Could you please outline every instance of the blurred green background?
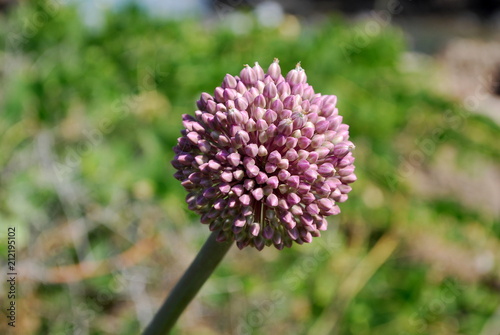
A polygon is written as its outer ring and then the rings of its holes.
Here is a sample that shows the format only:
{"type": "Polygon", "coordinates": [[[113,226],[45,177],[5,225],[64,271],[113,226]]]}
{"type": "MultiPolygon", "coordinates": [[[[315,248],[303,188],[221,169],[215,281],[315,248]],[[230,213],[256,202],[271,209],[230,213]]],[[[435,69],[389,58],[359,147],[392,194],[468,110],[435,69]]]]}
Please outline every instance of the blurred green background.
{"type": "MultiPolygon", "coordinates": [[[[181,126],[181,113],[194,113],[199,95],[204,91],[211,93],[227,73],[238,74],[243,64],[257,61],[265,68],[277,57],[284,73],[300,61],[317,93],[338,95],[338,109],[350,127],[355,153],[358,179],[339,216],[330,218],[330,229],[310,244],[282,250],[233,249],[180,319],[174,334],[461,334],[500,335],[500,201],[498,192],[500,177],[500,127],[496,122],[436,88],[440,80],[438,60],[409,53],[405,35],[397,28],[380,24],[377,32],[365,29],[370,21],[350,21],[335,15],[312,24],[288,14],[278,27],[260,27],[251,14],[240,14],[253,23],[247,31],[236,32],[219,20],[168,20],[150,17],[134,6],[107,13],[102,28],[86,27],[76,9],[54,2],[28,2],[0,15],[0,181],[1,261],[7,263],[7,226],[17,228],[18,307],[16,329],[11,329],[2,315],[0,334],[139,334],[210,233],[186,207],[184,190],[173,177],[174,169],[169,165],[181,126]]],[[[482,99],[477,90],[470,90],[463,98],[482,99]]],[[[6,283],[2,290],[2,313],[6,313],[6,283]]]]}

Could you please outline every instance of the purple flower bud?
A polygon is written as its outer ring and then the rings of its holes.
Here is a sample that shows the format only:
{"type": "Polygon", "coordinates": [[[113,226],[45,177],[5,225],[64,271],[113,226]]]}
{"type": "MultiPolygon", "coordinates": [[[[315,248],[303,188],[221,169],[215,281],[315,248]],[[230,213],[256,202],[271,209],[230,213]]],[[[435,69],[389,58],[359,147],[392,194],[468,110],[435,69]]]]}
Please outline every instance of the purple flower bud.
{"type": "Polygon", "coordinates": [[[290,85],[286,82],[282,82],[277,85],[277,92],[280,98],[283,100],[291,94],[291,90],[290,85]]]}
{"type": "Polygon", "coordinates": [[[268,179],[268,175],[265,173],[261,171],[260,171],[256,177],[256,181],[258,184],[262,184],[266,182],[268,179]]]}
{"type": "Polygon", "coordinates": [[[309,139],[314,135],[315,129],[313,125],[308,126],[309,122],[302,128],[301,132],[303,136],[309,138],[309,139]]]}
{"type": "Polygon", "coordinates": [[[291,174],[286,170],[280,170],[280,172],[278,174],[278,178],[279,180],[284,182],[285,181],[289,178],[291,174]]]}
{"type": "Polygon", "coordinates": [[[292,133],[293,129],[293,121],[290,119],[285,119],[281,121],[280,122],[277,128],[279,133],[284,134],[282,135],[288,136],[292,133]]]}
{"type": "Polygon", "coordinates": [[[223,81],[222,86],[224,88],[228,88],[235,89],[237,85],[237,81],[236,80],[232,75],[228,74],[227,73],[223,81]]]}
{"type": "Polygon", "coordinates": [[[272,152],[268,155],[268,162],[272,163],[277,164],[280,162],[281,158],[281,154],[277,151],[276,150],[272,152]]]}
{"type": "Polygon", "coordinates": [[[278,117],[277,113],[273,110],[272,109],[268,109],[264,114],[263,118],[268,124],[272,124],[277,118],[278,117]]]}
{"type": "Polygon", "coordinates": [[[242,70],[241,69],[240,76],[241,80],[245,85],[249,86],[255,84],[258,79],[257,73],[256,73],[254,69],[251,68],[247,65],[246,64],[242,70]]]}
{"type": "Polygon", "coordinates": [[[240,98],[236,98],[235,102],[235,106],[238,110],[242,111],[247,109],[249,104],[247,99],[244,97],[238,97],[240,98]]]}
{"type": "Polygon", "coordinates": [[[239,197],[239,200],[243,206],[247,206],[250,205],[251,199],[249,195],[247,194],[243,194],[243,195],[239,197]]]}
{"type": "Polygon", "coordinates": [[[352,166],[348,166],[348,167],[338,170],[338,174],[343,177],[345,177],[351,175],[354,171],[354,167],[352,166]]]}
{"type": "Polygon", "coordinates": [[[246,122],[245,126],[245,130],[249,133],[256,131],[257,127],[256,126],[256,121],[255,123],[254,119],[250,119],[246,122]]]}
{"type": "Polygon", "coordinates": [[[304,179],[310,182],[311,182],[315,181],[318,176],[318,172],[314,170],[310,169],[304,172],[304,179]]]}
{"type": "Polygon", "coordinates": [[[281,100],[277,99],[278,100],[273,100],[271,103],[271,109],[277,113],[280,113],[283,109],[284,108],[283,103],[281,100]]]}
{"type": "Polygon", "coordinates": [[[174,150],[175,156],[172,165],[176,170],[174,176],[189,193],[186,199],[188,207],[201,215],[201,221],[216,233],[218,241],[235,240],[238,247],[253,246],[260,250],[266,245],[273,245],[280,250],[291,245],[294,241],[299,244],[310,242],[327,228],[326,216],[339,214],[340,210],[337,204],[346,200],[351,189],[349,184],[355,181],[352,151],[355,147],[349,140],[349,126],[343,123],[336,107],[336,96],[322,96],[306,83],[307,77],[300,64],[283,78],[277,59],[265,73],[256,62],[255,67],[244,66],[238,78],[227,73],[220,87],[215,88],[213,97],[204,92],[197,102],[198,110],[194,112],[194,117],[186,114],[182,117],[184,128],[174,150]]]}
{"type": "Polygon", "coordinates": [[[301,199],[298,195],[294,193],[291,193],[287,195],[287,202],[289,205],[290,206],[297,204],[301,201],[301,199]]]}
{"type": "Polygon", "coordinates": [[[275,194],[271,193],[266,199],[266,204],[271,207],[276,207],[278,204],[278,198],[275,194]]]}
{"type": "Polygon", "coordinates": [[[311,151],[309,154],[308,158],[307,156],[307,161],[312,164],[316,163],[318,161],[319,155],[316,151],[311,151]]]}
{"type": "Polygon", "coordinates": [[[265,108],[266,106],[266,99],[262,94],[258,94],[253,101],[253,106],[256,107],[265,108]]]}
{"type": "Polygon", "coordinates": [[[263,157],[267,156],[268,154],[268,152],[266,148],[262,145],[260,145],[258,149],[258,156],[263,157]]]}
{"type": "Polygon", "coordinates": [[[263,70],[261,66],[260,66],[258,62],[255,62],[253,69],[255,71],[258,80],[263,80],[265,75],[263,70]]]}
{"type": "Polygon", "coordinates": [[[252,190],[251,193],[255,199],[255,200],[259,201],[260,200],[264,197],[263,189],[262,188],[259,188],[252,190]]]}
{"type": "Polygon", "coordinates": [[[320,115],[324,117],[327,117],[331,116],[335,109],[335,105],[333,104],[325,104],[327,105],[323,105],[323,107],[321,109],[321,113],[320,115]]]}
{"type": "Polygon", "coordinates": [[[357,180],[357,176],[355,174],[351,174],[349,175],[341,178],[341,180],[342,182],[347,184],[352,183],[357,180]]]}
{"type": "Polygon", "coordinates": [[[353,146],[352,146],[347,142],[342,142],[334,146],[333,154],[338,157],[343,157],[353,150],[353,146]]]}
{"type": "Polygon", "coordinates": [[[324,163],[319,166],[318,171],[319,174],[324,177],[329,177],[334,175],[335,171],[335,169],[332,164],[328,163],[324,163]]]}
{"type": "Polygon", "coordinates": [[[265,171],[268,173],[273,173],[277,168],[277,164],[272,163],[268,162],[269,163],[266,163],[265,167],[265,171]]]}
{"type": "Polygon", "coordinates": [[[249,134],[245,131],[242,130],[237,132],[235,137],[236,143],[243,145],[245,145],[250,141],[249,134]]]}
{"type": "Polygon", "coordinates": [[[278,63],[279,63],[279,61],[276,57],[273,62],[269,67],[267,73],[274,81],[277,81],[281,75],[281,69],[278,63]]]}
{"type": "Polygon", "coordinates": [[[285,170],[289,168],[289,163],[288,159],[284,158],[280,160],[280,161],[277,165],[277,167],[281,169],[285,169],[285,170]]]}
{"type": "Polygon", "coordinates": [[[293,189],[297,189],[300,183],[300,178],[298,175],[294,175],[287,178],[286,182],[289,187],[293,189]]]}
{"type": "Polygon", "coordinates": [[[260,171],[258,167],[255,165],[249,165],[251,166],[247,166],[246,171],[248,177],[253,178],[257,176],[260,171]]]}
{"type": "Polygon", "coordinates": [[[310,139],[304,136],[301,136],[298,140],[298,144],[299,148],[304,149],[305,149],[310,145],[311,141],[310,139]]]}
{"type": "Polygon", "coordinates": [[[264,131],[268,129],[268,125],[266,121],[262,119],[259,119],[256,123],[256,130],[259,131],[264,131]]]}
{"type": "Polygon", "coordinates": [[[270,176],[266,182],[267,184],[268,185],[274,189],[276,189],[277,188],[279,184],[278,177],[276,176],[270,176]]]}
{"type": "Polygon", "coordinates": [[[274,82],[269,82],[264,88],[263,92],[263,96],[267,99],[273,99],[277,94],[277,90],[276,86],[274,82]]]}
{"type": "Polygon", "coordinates": [[[233,153],[229,155],[228,154],[227,161],[233,166],[238,166],[240,163],[240,159],[241,157],[239,153],[233,153]]]}

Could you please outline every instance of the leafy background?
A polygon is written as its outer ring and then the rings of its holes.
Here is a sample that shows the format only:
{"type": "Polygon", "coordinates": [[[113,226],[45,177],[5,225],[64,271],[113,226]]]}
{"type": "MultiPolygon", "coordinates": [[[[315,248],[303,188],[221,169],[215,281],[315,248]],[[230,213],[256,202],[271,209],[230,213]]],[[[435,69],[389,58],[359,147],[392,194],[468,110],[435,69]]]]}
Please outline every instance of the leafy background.
{"type": "MultiPolygon", "coordinates": [[[[17,228],[18,308],[15,332],[2,316],[0,331],[21,334],[139,334],[209,234],[184,203],[185,192],[175,179],[169,162],[181,127],[181,113],[193,113],[200,92],[211,92],[227,73],[238,74],[243,64],[259,61],[264,68],[277,56],[284,72],[300,60],[317,92],[338,95],[338,107],[350,129],[355,148],[358,181],[338,217],[331,218],[329,231],[311,244],[284,250],[233,249],[181,318],[174,334],[461,334],[498,335],[500,311],[500,212],[498,195],[500,151],[498,123],[437,89],[439,62],[409,52],[406,38],[398,28],[388,26],[375,33],[363,33],[366,21],[351,22],[336,16],[311,24],[288,15],[279,27],[267,28],[254,24],[248,32],[234,33],[222,20],[168,20],[151,18],[134,6],[108,13],[101,28],[88,28],[73,7],[43,2],[28,2],[0,15],[0,65],[0,180],[1,260],[6,264],[6,227],[17,228]]],[[[2,314],[5,310],[5,282],[2,295],[2,314]]],[[[478,98],[471,89],[469,98],[478,98]]]]}

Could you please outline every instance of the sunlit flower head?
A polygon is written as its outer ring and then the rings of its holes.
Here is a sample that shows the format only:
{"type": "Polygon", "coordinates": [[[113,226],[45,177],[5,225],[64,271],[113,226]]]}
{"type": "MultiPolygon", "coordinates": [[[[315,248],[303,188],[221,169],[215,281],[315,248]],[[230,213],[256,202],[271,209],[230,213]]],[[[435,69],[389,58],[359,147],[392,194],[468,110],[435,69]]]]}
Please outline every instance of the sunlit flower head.
{"type": "Polygon", "coordinates": [[[285,246],[290,247],[294,241],[300,244],[309,242],[327,228],[327,216],[339,214],[338,203],[346,201],[351,190],[349,184],[355,181],[352,151],[354,146],[349,140],[348,125],[343,123],[336,107],[337,96],[317,94],[307,82],[306,74],[299,64],[283,78],[277,58],[266,72],[256,63],[253,67],[245,65],[238,76],[226,75],[220,87],[215,88],[213,95],[202,93],[195,116],[183,115],[184,128],[174,150],[176,154],[172,164],[178,171],[174,174],[188,192],[186,199],[189,208],[201,215],[201,222],[209,225],[210,230],[217,232],[219,241],[235,240],[238,247],[253,246],[260,250],[266,245],[281,249],[285,246]]]}

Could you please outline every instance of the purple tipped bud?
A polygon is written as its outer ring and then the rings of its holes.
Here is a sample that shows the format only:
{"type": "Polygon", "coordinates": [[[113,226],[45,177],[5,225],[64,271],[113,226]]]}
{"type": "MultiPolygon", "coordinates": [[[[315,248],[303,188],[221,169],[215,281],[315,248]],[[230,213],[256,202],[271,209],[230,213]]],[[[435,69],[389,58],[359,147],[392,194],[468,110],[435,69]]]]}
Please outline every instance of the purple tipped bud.
{"type": "Polygon", "coordinates": [[[241,111],[246,110],[249,104],[248,105],[248,100],[244,97],[240,97],[236,99],[234,103],[236,108],[241,111]]]}
{"type": "Polygon", "coordinates": [[[264,78],[264,71],[261,66],[260,66],[258,62],[255,62],[253,69],[257,77],[257,80],[263,80],[264,78]]]}
{"type": "Polygon", "coordinates": [[[270,240],[273,238],[274,231],[272,227],[268,225],[266,225],[263,230],[263,231],[262,235],[265,239],[270,240]]]}
{"type": "Polygon", "coordinates": [[[239,77],[227,74],[219,87],[214,90],[214,97],[204,92],[197,102],[198,109],[193,116],[183,115],[183,129],[177,145],[174,149],[175,155],[172,165],[176,170],[174,176],[189,193],[186,199],[188,207],[201,215],[201,221],[217,234],[217,241],[235,240],[238,247],[253,246],[260,250],[266,245],[273,245],[279,250],[292,245],[293,241],[299,244],[308,243],[328,226],[325,217],[338,214],[340,210],[336,204],[346,200],[352,188],[348,185],[357,179],[354,170],[353,144],[349,140],[349,126],[343,123],[336,107],[336,96],[322,96],[306,83],[307,76],[299,64],[283,78],[277,59],[268,69],[267,76],[257,62],[252,69],[247,65],[242,70],[239,77]]]}
{"type": "Polygon", "coordinates": [[[324,140],[324,135],[320,134],[316,134],[318,135],[314,135],[311,140],[311,148],[317,148],[321,146],[323,144],[324,140]]]}
{"type": "Polygon", "coordinates": [[[263,118],[268,124],[272,124],[277,118],[278,117],[277,113],[273,110],[272,109],[268,109],[264,114],[263,118]]]}
{"type": "Polygon", "coordinates": [[[239,153],[233,153],[229,155],[228,154],[227,160],[230,164],[234,166],[238,166],[240,163],[240,159],[241,157],[239,153]]]}
{"type": "Polygon", "coordinates": [[[281,158],[281,154],[277,151],[275,150],[276,151],[271,152],[268,157],[268,162],[276,164],[280,162],[281,158]]]}
{"type": "Polygon", "coordinates": [[[339,157],[343,157],[353,150],[353,146],[352,146],[347,142],[342,142],[336,145],[335,146],[333,152],[335,156],[339,157]]]}
{"type": "Polygon", "coordinates": [[[294,95],[289,95],[284,99],[283,104],[284,108],[287,109],[292,110],[297,104],[296,100],[296,96],[294,95]]]}
{"type": "Polygon", "coordinates": [[[244,151],[247,156],[252,157],[256,157],[258,152],[258,148],[256,144],[252,143],[245,146],[244,151]]]}
{"type": "Polygon", "coordinates": [[[277,92],[281,99],[284,99],[290,95],[291,93],[290,85],[286,82],[282,82],[277,85],[277,92]]]}
{"type": "Polygon", "coordinates": [[[261,171],[260,171],[256,177],[256,181],[258,184],[262,184],[266,182],[268,179],[268,178],[267,174],[261,171]]]}
{"type": "Polygon", "coordinates": [[[306,137],[310,139],[314,134],[315,130],[314,126],[310,123],[309,122],[302,128],[301,133],[304,137],[306,137]],[[309,123],[309,127],[308,125],[309,123]]]}
{"type": "Polygon", "coordinates": [[[253,101],[253,106],[256,107],[265,108],[266,106],[266,99],[262,94],[258,94],[253,101]]]}
{"type": "Polygon", "coordinates": [[[333,104],[325,104],[327,105],[323,105],[323,106],[321,109],[321,113],[320,115],[324,117],[328,117],[332,115],[335,109],[335,105],[333,104]]]}
{"type": "Polygon", "coordinates": [[[293,193],[289,193],[286,198],[289,205],[291,206],[299,203],[301,199],[300,198],[297,194],[293,193]]]}
{"type": "Polygon", "coordinates": [[[291,149],[296,147],[297,143],[298,143],[298,139],[294,137],[288,137],[286,140],[286,147],[291,149]]]}
{"type": "Polygon", "coordinates": [[[228,88],[235,89],[237,85],[237,81],[236,80],[232,75],[228,74],[226,74],[226,75],[221,86],[224,88],[228,88]]]}
{"type": "Polygon", "coordinates": [[[242,130],[237,132],[235,137],[236,143],[243,145],[245,145],[250,141],[249,134],[245,131],[242,130]]]}
{"type": "Polygon", "coordinates": [[[277,93],[277,89],[275,84],[273,83],[275,82],[270,82],[264,87],[263,92],[263,96],[268,99],[272,99],[276,97],[277,93]]]}
{"type": "Polygon", "coordinates": [[[247,167],[246,172],[248,177],[253,178],[257,176],[260,171],[258,167],[255,165],[251,165],[247,167]]]}
{"type": "Polygon", "coordinates": [[[266,199],[266,204],[271,207],[276,207],[278,204],[278,198],[275,194],[271,193],[266,199]]]}
{"type": "Polygon", "coordinates": [[[285,170],[289,168],[289,163],[288,159],[284,158],[280,160],[280,161],[277,165],[277,167],[281,169],[285,169],[285,170]]]}
{"type": "Polygon", "coordinates": [[[291,174],[286,170],[280,170],[280,172],[278,174],[278,179],[281,181],[285,181],[289,178],[291,174]]]}
{"type": "Polygon", "coordinates": [[[233,89],[224,89],[223,94],[223,99],[226,103],[227,102],[231,101],[235,99],[238,93],[233,89]]]}
{"type": "Polygon", "coordinates": [[[303,172],[304,171],[308,170],[310,166],[310,164],[307,160],[303,159],[302,159],[298,161],[297,166],[299,170],[303,172]]]}
{"type": "Polygon", "coordinates": [[[266,181],[267,185],[268,185],[274,189],[276,189],[278,187],[279,183],[278,177],[277,176],[273,176],[267,179],[269,180],[266,181]]]}
{"type": "Polygon", "coordinates": [[[333,165],[329,163],[324,163],[319,166],[318,171],[319,174],[324,177],[330,177],[334,175],[335,171],[335,169],[333,165]]]}
{"type": "Polygon", "coordinates": [[[262,119],[259,119],[256,123],[256,130],[259,131],[264,131],[268,129],[268,125],[266,121],[262,119]]]}
{"type": "Polygon", "coordinates": [[[302,128],[305,124],[307,119],[305,115],[301,113],[294,113],[292,114],[293,124],[294,128],[297,129],[302,128]]]}
{"type": "Polygon", "coordinates": [[[243,194],[243,195],[239,197],[239,200],[243,206],[248,206],[250,204],[251,200],[250,196],[247,194],[243,194]]]}
{"type": "Polygon", "coordinates": [[[280,122],[277,128],[278,132],[286,136],[288,136],[292,133],[293,129],[293,121],[290,119],[285,119],[281,121],[280,122]]]}
{"type": "Polygon", "coordinates": [[[292,175],[294,176],[290,176],[286,181],[287,185],[292,188],[298,188],[298,187],[300,183],[300,177],[296,175],[292,175]]]}
{"type": "Polygon", "coordinates": [[[272,100],[271,106],[270,106],[272,110],[276,112],[276,113],[280,113],[283,109],[284,108],[283,103],[281,100],[277,99],[273,101],[272,100]]]}
{"type": "Polygon", "coordinates": [[[257,74],[254,69],[247,65],[246,64],[242,70],[241,69],[240,76],[241,80],[245,85],[249,86],[255,84],[258,79],[257,74]]]}
{"type": "Polygon", "coordinates": [[[317,205],[321,211],[327,211],[329,210],[334,206],[334,202],[331,200],[327,198],[322,198],[317,201],[317,205]]]}
{"type": "Polygon", "coordinates": [[[273,62],[269,67],[267,73],[274,81],[277,81],[281,75],[281,69],[279,65],[279,61],[276,57],[273,62]]]}
{"type": "Polygon", "coordinates": [[[319,209],[317,205],[313,203],[310,204],[306,206],[306,210],[309,214],[314,215],[320,214],[319,213],[319,209]]]}
{"type": "Polygon", "coordinates": [[[318,176],[318,172],[314,170],[310,169],[304,172],[304,177],[307,181],[311,182],[315,181],[318,176]]]}
{"type": "Polygon", "coordinates": [[[357,180],[357,176],[355,174],[351,174],[345,177],[342,177],[341,180],[342,182],[347,184],[352,183],[357,180]]]}
{"type": "Polygon", "coordinates": [[[268,162],[269,163],[266,163],[265,167],[265,171],[268,173],[273,173],[277,168],[277,164],[272,163],[268,162]]]}
{"type": "Polygon", "coordinates": [[[251,191],[252,196],[258,201],[262,199],[264,195],[263,190],[262,188],[258,188],[251,191]]]}
{"type": "Polygon", "coordinates": [[[233,174],[231,172],[227,171],[221,173],[221,180],[225,182],[229,182],[228,183],[232,181],[233,179],[233,174]]]}
{"type": "Polygon", "coordinates": [[[351,175],[354,171],[354,165],[353,167],[352,165],[345,168],[338,170],[338,173],[341,177],[345,177],[351,175]]]}
{"type": "Polygon", "coordinates": [[[249,233],[254,236],[258,236],[260,231],[260,225],[257,223],[255,222],[249,225],[249,233]]]}
{"type": "Polygon", "coordinates": [[[301,136],[298,140],[298,145],[301,149],[305,149],[306,148],[310,145],[311,141],[310,139],[304,136],[301,136]]]}
{"type": "Polygon", "coordinates": [[[260,145],[258,149],[258,156],[263,157],[268,155],[268,152],[266,148],[262,145],[260,145]]]}

